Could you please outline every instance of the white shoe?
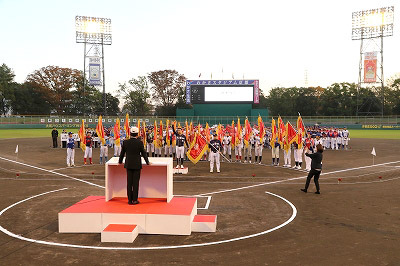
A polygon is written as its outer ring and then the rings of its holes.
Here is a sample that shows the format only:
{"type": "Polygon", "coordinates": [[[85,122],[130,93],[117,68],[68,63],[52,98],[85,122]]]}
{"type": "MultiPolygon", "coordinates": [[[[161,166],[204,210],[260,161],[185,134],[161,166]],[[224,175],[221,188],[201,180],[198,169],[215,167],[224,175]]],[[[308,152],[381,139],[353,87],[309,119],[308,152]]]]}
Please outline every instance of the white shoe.
{"type": "Polygon", "coordinates": [[[217,173],[220,173],[220,170],[217,170],[217,173]]]}
{"type": "Polygon", "coordinates": [[[251,161],[248,162],[251,164],[251,161]]]}
{"type": "Polygon", "coordinates": [[[75,167],[74,163],[73,165],[72,163],[71,167],[75,167]]]}
{"type": "Polygon", "coordinates": [[[181,165],[181,169],[184,169],[184,167],[185,166],[181,165]]]}
{"type": "Polygon", "coordinates": [[[247,163],[246,159],[244,162],[245,163],[247,163]]]}
{"type": "Polygon", "coordinates": [[[297,169],[297,166],[296,165],[291,168],[293,169],[297,169]]]}
{"type": "Polygon", "coordinates": [[[179,167],[179,165],[178,165],[174,168],[178,169],[179,167]]]}
{"type": "Polygon", "coordinates": [[[70,167],[70,164],[67,164],[67,167],[70,167]]]}
{"type": "Polygon", "coordinates": [[[263,163],[260,162],[257,164],[261,165],[263,163]]]}
{"type": "Polygon", "coordinates": [[[210,173],[213,173],[213,170],[210,170],[210,173]]]}

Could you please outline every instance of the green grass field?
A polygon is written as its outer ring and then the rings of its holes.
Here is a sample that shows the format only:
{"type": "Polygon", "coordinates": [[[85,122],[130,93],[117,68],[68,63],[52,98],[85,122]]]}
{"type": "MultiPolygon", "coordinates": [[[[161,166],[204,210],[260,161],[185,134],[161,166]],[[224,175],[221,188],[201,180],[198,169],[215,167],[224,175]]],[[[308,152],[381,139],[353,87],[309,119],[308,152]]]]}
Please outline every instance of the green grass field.
{"type": "MultiPolygon", "coordinates": [[[[51,137],[51,129],[0,129],[0,139],[9,138],[26,138],[51,137]]],[[[366,138],[387,139],[400,139],[400,130],[387,130],[351,129],[350,132],[350,138],[366,138]]],[[[71,129],[71,132],[77,133],[79,129],[71,129]]],[[[58,132],[61,133],[61,131],[58,132]]]]}
{"type": "Polygon", "coordinates": [[[400,139],[400,130],[377,130],[371,129],[373,130],[365,129],[350,129],[350,138],[363,138],[382,139],[400,139]]]}

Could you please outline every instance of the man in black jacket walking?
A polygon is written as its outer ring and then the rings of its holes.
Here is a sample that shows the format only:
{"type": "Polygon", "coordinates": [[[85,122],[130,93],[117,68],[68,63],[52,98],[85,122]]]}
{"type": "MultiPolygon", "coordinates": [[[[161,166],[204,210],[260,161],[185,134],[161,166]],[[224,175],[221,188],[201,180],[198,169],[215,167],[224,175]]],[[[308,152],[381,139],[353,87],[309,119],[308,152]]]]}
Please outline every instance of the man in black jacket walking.
{"type": "Polygon", "coordinates": [[[322,168],[322,161],[323,157],[322,152],[323,154],[323,148],[321,144],[316,145],[317,151],[318,152],[310,154],[306,153],[307,154],[304,154],[312,159],[311,165],[311,169],[309,172],[304,189],[300,190],[306,193],[307,193],[308,188],[312,177],[314,177],[314,181],[316,188],[317,192],[316,190],[315,194],[320,194],[320,189],[318,179],[319,179],[322,168]]]}
{"type": "Polygon", "coordinates": [[[147,154],[144,149],[144,145],[142,141],[138,137],[138,127],[131,127],[131,138],[124,141],[122,147],[119,159],[119,163],[122,164],[124,156],[126,152],[126,157],[124,166],[127,170],[127,188],[128,204],[131,205],[139,204],[138,198],[139,188],[140,173],[142,168],[142,164],[141,157],[145,159],[147,165],[150,164],[148,159],[147,154]]]}

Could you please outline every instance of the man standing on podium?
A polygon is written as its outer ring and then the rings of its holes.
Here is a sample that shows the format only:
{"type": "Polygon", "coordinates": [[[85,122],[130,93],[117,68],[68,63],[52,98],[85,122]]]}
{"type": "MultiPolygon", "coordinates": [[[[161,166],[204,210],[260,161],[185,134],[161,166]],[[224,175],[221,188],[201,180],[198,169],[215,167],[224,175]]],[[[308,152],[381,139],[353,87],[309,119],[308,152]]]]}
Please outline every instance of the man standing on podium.
{"type": "Polygon", "coordinates": [[[126,157],[124,166],[127,171],[127,188],[128,204],[131,205],[139,204],[138,198],[139,186],[140,175],[142,167],[141,156],[145,159],[147,165],[150,165],[147,155],[144,149],[144,145],[142,141],[138,137],[138,133],[139,131],[137,127],[131,127],[131,138],[124,141],[122,147],[119,159],[119,164],[122,164],[125,153],[126,153],[126,157]]]}

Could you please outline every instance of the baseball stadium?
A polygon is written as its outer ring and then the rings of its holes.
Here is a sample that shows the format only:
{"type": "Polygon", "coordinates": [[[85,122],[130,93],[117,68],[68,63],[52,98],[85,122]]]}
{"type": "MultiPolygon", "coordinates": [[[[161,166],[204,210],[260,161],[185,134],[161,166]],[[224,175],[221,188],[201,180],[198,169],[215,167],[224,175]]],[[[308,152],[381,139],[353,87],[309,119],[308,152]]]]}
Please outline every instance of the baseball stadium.
{"type": "MultiPolygon", "coordinates": [[[[351,36],[336,44],[354,50],[351,69],[355,74],[347,78],[347,71],[334,74],[336,80],[309,78],[307,69],[304,78],[269,76],[274,67],[266,71],[232,70],[228,67],[201,67],[201,56],[174,57],[169,42],[181,47],[174,32],[166,35],[167,25],[176,25],[174,14],[181,14],[192,27],[199,26],[194,20],[212,4],[172,1],[168,4],[150,0],[157,8],[149,4],[123,3],[128,7],[140,9],[135,20],[151,33],[134,26],[134,30],[151,40],[156,35],[166,43],[134,44],[134,53],[142,67],[132,67],[128,74],[112,59],[127,54],[121,61],[134,62],[132,55],[118,52],[128,48],[120,43],[131,40],[122,24],[131,23],[129,14],[108,3],[96,8],[85,2],[81,10],[101,17],[75,16],[80,9],[54,10],[48,1],[39,1],[40,14],[50,19],[57,13],[59,26],[75,29],[56,34],[71,35],[73,42],[65,44],[78,55],[62,56],[29,55],[29,59],[48,65],[29,64],[21,68],[14,59],[19,54],[8,53],[0,67],[0,265],[332,265],[400,265],[400,225],[400,92],[400,71],[397,64],[399,39],[394,31],[394,1],[384,1],[388,7],[376,8],[377,1],[339,3],[334,11],[352,19],[351,36]],[[147,52],[157,47],[164,52],[155,51],[154,66],[142,61],[139,48],[147,52]],[[147,18],[152,12],[160,17],[152,21],[147,18]],[[385,73],[383,66],[383,40],[385,45],[385,73]]],[[[214,5],[208,21],[198,31],[205,39],[194,33],[185,39],[188,44],[206,49],[204,56],[214,51],[208,42],[216,44],[224,23],[220,18],[235,23],[238,14],[222,15],[230,1],[214,5]],[[202,28],[211,32],[209,37],[203,35],[202,28]]],[[[266,7],[285,8],[282,4],[263,4],[260,0],[240,4],[232,3],[232,10],[245,12],[266,7]]],[[[14,15],[23,3],[5,1],[0,8],[14,15]]],[[[247,62],[251,56],[238,50],[237,58],[243,68],[252,68],[247,62]]],[[[328,15],[318,18],[325,27],[334,26],[328,15]]],[[[38,42],[47,49],[58,44],[57,38],[50,38],[52,43],[38,42]]],[[[262,48],[255,44],[252,48],[261,53],[262,48]]],[[[191,53],[193,48],[183,48],[183,53],[191,53]]],[[[313,12],[326,12],[314,6],[313,12]]],[[[317,30],[308,26],[306,32],[317,30]]],[[[277,46],[279,51],[290,48],[277,46]]],[[[15,30],[24,30],[15,24],[15,30]]]]}

